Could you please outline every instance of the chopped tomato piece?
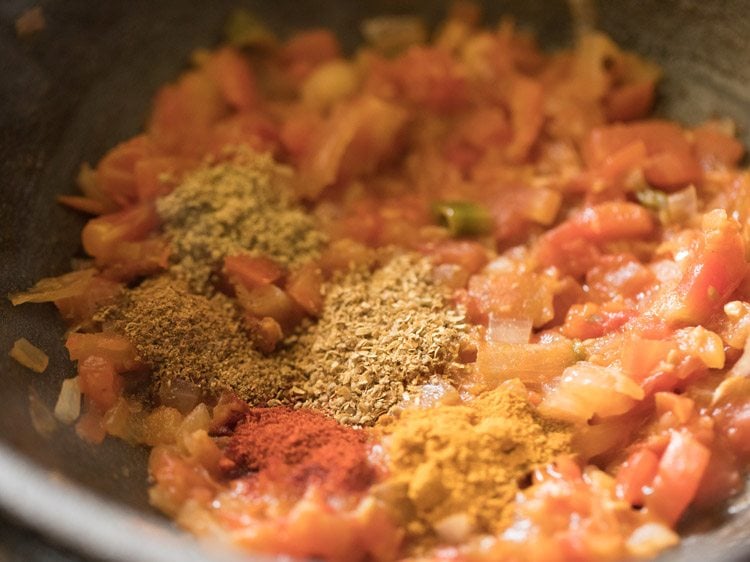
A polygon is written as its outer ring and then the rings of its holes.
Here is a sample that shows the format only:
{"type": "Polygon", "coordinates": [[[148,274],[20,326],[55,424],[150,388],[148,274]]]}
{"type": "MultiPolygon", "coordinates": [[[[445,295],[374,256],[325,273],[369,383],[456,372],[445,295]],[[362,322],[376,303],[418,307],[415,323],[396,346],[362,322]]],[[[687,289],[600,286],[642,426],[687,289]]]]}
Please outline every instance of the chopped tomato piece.
{"type": "Polygon", "coordinates": [[[180,180],[184,172],[196,166],[196,162],[190,159],[160,156],[161,157],[147,157],[140,160],[136,163],[134,169],[137,197],[140,202],[147,202],[170,193],[180,180]]]}
{"type": "Polygon", "coordinates": [[[274,153],[278,150],[279,142],[279,135],[276,124],[267,117],[257,113],[241,113],[222,120],[216,124],[211,133],[210,150],[213,155],[221,158],[223,149],[234,146],[245,146],[257,152],[269,152],[274,153]]]}
{"type": "Polygon", "coordinates": [[[283,45],[280,52],[280,58],[288,70],[289,75],[294,83],[301,84],[312,72],[316,68],[325,62],[340,57],[341,49],[337,39],[329,30],[320,29],[302,32],[296,34],[283,45]]]}
{"type": "Polygon", "coordinates": [[[542,86],[538,81],[520,76],[514,79],[509,102],[513,131],[513,138],[505,153],[512,162],[520,162],[525,160],[541,131],[544,120],[543,106],[544,100],[544,95],[542,86]]]}
{"type": "Polygon", "coordinates": [[[679,283],[675,292],[679,299],[679,303],[672,303],[666,313],[668,320],[674,324],[699,324],[707,320],[710,315],[725,304],[735,289],[740,285],[748,270],[743,239],[736,222],[728,219],[724,211],[715,211],[710,215],[711,223],[705,228],[701,247],[691,255],[686,271],[679,283]]]}
{"type": "Polygon", "coordinates": [[[406,121],[407,115],[403,109],[395,105],[371,96],[365,96],[350,103],[340,106],[321,130],[300,164],[300,190],[303,195],[310,198],[317,198],[324,189],[341,179],[352,179],[361,175],[371,173],[396,150],[396,138],[406,121]]]}
{"type": "Polygon", "coordinates": [[[104,426],[102,413],[95,407],[88,406],[87,402],[91,403],[85,398],[86,410],[76,423],[75,428],[76,434],[84,440],[92,444],[99,444],[103,442],[106,436],[106,430],[104,426]]]}
{"type": "Polygon", "coordinates": [[[313,149],[313,144],[316,140],[316,133],[323,125],[323,120],[317,113],[307,112],[301,112],[288,117],[281,126],[281,130],[279,134],[281,142],[291,161],[297,165],[301,162],[304,155],[310,153],[313,149]]]}
{"type": "Polygon", "coordinates": [[[123,383],[122,378],[117,372],[113,363],[105,358],[94,355],[91,355],[79,362],[78,369],[79,384],[82,393],[89,397],[101,411],[105,411],[112,407],[122,393],[123,383]]]}
{"type": "Polygon", "coordinates": [[[668,151],[651,156],[644,169],[644,175],[649,184],[665,190],[676,190],[693,183],[698,183],[701,178],[701,169],[692,154],[688,152],[668,151]]]}
{"type": "Polygon", "coordinates": [[[703,169],[708,170],[718,167],[729,167],[736,166],[741,160],[745,152],[744,146],[739,140],[720,131],[715,127],[708,125],[704,125],[694,130],[693,135],[693,141],[696,155],[703,169]]]}
{"type": "Polygon", "coordinates": [[[617,299],[635,299],[655,283],[656,279],[652,271],[633,256],[628,254],[604,255],[596,265],[586,273],[586,282],[588,286],[589,298],[594,302],[605,302],[617,299]]]}
{"type": "Polygon", "coordinates": [[[644,144],[649,158],[644,167],[644,173],[649,183],[659,188],[669,190],[677,190],[691,183],[698,183],[701,178],[701,171],[691,146],[680,127],[666,121],[650,120],[624,125],[615,125],[593,129],[582,149],[584,159],[590,168],[595,168],[603,163],[610,156],[629,144],[641,140],[644,144]]]}
{"type": "Polygon", "coordinates": [[[103,266],[102,276],[117,281],[127,282],[141,276],[151,275],[167,268],[170,248],[167,242],[157,238],[133,242],[122,242],[115,246],[104,262],[99,264],[103,266]]]}
{"type": "Polygon", "coordinates": [[[126,337],[111,333],[103,332],[99,333],[71,333],[66,340],[66,344],[71,360],[81,362],[91,356],[99,357],[110,362],[118,373],[134,370],[142,366],[137,351],[133,345],[126,337]]]}
{"type": "Polygon", "coordinates": [[[189,465],[185,459],[181,458],[177,451],[172,448],[157,445],[151,452],[149,459],[149,473],[162,491],[158,496],[152,496],[152,502],[159,508],[169,514],[176,515],[182,505],[189,499],[207,501],[214,496],[216,486],[206,472],[189,465]]]}
{"type": "Polygon", "coordinates": [[[184,74],[177,83],[164,86],[156,96],[153,112],[148,127],[148,135],[160,149],[170,154],[179,154],[184,156],[200,158],[205,153],[205,147],[210,129],[226,112],[226,105],[221,91],[207,71],[191,71],[184,74]]]}
{"type": "Polygon", "coordinates": [[[477,313],[470,318],[473,322],[486,323],[490,315],[507,318],[530,319],[535,327],[543,326],[554,317],[553,305],[555,281],[552,277],[519,269],[515,270],[492,270],[472,277],[469,282],[468,295],[473,304],[470,310],[477,313]]]}
{"type": "Polygon", "coordinates": [[[143,204],[127,210],[93,219],[88,222],[84,228],[81,236],[84,249],[87,253],[103,263],[112,261],[110,257],[120,243],[141,240],[157,227],[159,222],[155,207],[151,204],[143,204]]]}
{"type": "Polygon", "coordinates": [[[439,49],[420,46],[416,46],[411,48],[395,61],[393,71],[397,86],[404,98],[414,105],[439,113],[451,112],[464,106],[468,100],[468,94],[465,80],[455,60],[447,53],[439,49]]]}
{"type": "Polygon", "coordinates": [[[649,212],[641,206],[626,202],[606,202],[586,209],[572,219],[572,223],[578,228],[577,234],[592,241],[601,242],[621,238],[640,237],[648,235],[653,231],[654,225],[653,219],[649,212]]]}
{"type": "Polygon", "coordinates": [[[138,198],[135,172],[135,168],[138,162],[149,155],[153,149],[148,138],[143,135],[139,135],[114,147],[102,159],[96,169],[95,181],[97,185],[104,193],[121,207],[135,203],[138,198]]]}
{"type": "Polygon", "coordinates": [[[595,244],[623,238],[637,238],[649,235],[654,230],[654,220],[649,212],[641,206],[632,203],[612,201],[586,208],[563,223],[547,232],[540,238],[537,248],[537,256],[542,265],[555,266],[572,275],[577,276],[589,270],[599,259],[599,253],[595,244]]]}
{"type": "Polygon", "coordinates": [[[623,371],[630,377],[638,382],[643,381],[657,369],[662,362],[667,360],[670,353],[676,350],[676,344],[672,341],[649,339],[634,336],[626,340],[623,344],[621,355],[621,360],[623,371]]]}
{"type": "Polygon", "coordinates": [[[659,463],[658,471],[651,486],[651,493],[646,496],[646,507],[671,525],[677,522],[696,495],[701,480],[710,460],[711,455],[710,450],[689,433],[685,431],[673,431],[670,438],[669,443],[659,463]]]}
{"type": "Polygon", "coordinates": [[[314,263],[310,263],[303,266],[291,274],[285,288],[288,295],[308,313],[314,316],[318,316],[322,312],[323,306],[323,294],[322,290],[323,280],[323,273],[319,265],[314,263]]]}
{"type": "Polygon", "coordinates": [[[254,76],[247,60],[236,50],[230,47],[224,47],[213,53],[207,63],[211,75],[216,82],[226,102],[235,109],[241,111],[251,109],[257,105],[259,95],[254,76]]]}
{"type": "Polygon", "coordinates": [[[232,284],[240,284],[248,290],[274,283],[282,279],[285,274],[284,268],[269,258],[261,256],[239,255],[235,256],[229,256],[224,259],[224,266],[223,271],[232,284]]]}
{"type": "Polygon", "coordinates": [[[609,306],[600,306],[592,302],[584,304],[574,304],[569,308],[562,330],[563,334],[570,338],[585,339],[600,337],[617,330],[627,323],[635,314],[633,310],[613,303],[609,306]]]}
{"type": "Polygon", "coordinates": [[[453,264],[461,266],[470,275],[477,273],[487,264],[489,258],[487,249],[476,241],[456,240],[450,240],[438,244],[430,252],[433,262],[438,265],[449,264],[453,264]]]}
{"type": "Polygon", "coordinates": [[[650,80],[620,86],[610,91],[605,100],[605,110],[608,121],[630,121],[643,118],[647,116],[653,106],[655,95],[655,85],[654,81],[650,80]]]}
{"type": "Polygon", "coordinates": [[[616,486],[617,495],[632,505],[641,507],[644,503],[645,497],[644,488],[650,486],[656,476],[659,466],[659,456],[646,447],[632,453],[618,471],[616,479],[616,486]]]}

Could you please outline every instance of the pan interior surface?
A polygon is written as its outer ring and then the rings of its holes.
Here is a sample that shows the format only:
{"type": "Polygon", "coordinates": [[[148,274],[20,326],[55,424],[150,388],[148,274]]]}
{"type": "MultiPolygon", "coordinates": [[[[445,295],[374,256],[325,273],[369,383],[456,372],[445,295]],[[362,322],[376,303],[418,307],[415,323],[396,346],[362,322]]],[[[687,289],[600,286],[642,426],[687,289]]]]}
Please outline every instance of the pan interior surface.
{"type": "MultiPolygon", "coordinates": [[[[422,14],[433,24],[444,14],[445,3],[414,0],[316,2],[305,0],[192,2],[171,0],[153,3],[142,0],[91,3],[84,0],[42,1],[47,28],[32,37],[19,40],[14,31],[14,19],[34,2],[12,0],[0,6],[0,181],[0,296],[27,288],[40,278],[64,273],[80,250],[79,234],[84,218],[56,204],[55,195],[75,192],[74,180],[81,162],[96,162],[108,148],[136,133],[143,126],[154,90],[177,75],[194,48],[215,44],[227,14],[239,4],[257,13],[282,35],[307,27],[330,27],[350,50],[360,42],[358,23],[370,16],[395,13],[422,14]]],[[[51,305],[12,308],[6,298],[0,300],[0,350],[9,350],[14,340],[25,336],[50,354],[50,365],[45,375],[32,375],[0,352],[5,385],[0,397],[0,471],[5,481],[0,488],[0,503],[32,524],[94,554],[157,558],[158,545],[176,547],[168,523],[162,523],[149,506],[145,483],[147,451],[109,439],[100,447],[87,446],[71,429],[60,430],[49,441],[34,430],[29,417],[29,392],[53,405],[61,380],[74,372],[61,341],[65,328],[51,305]],[[123,527],[120,534],[115,522],[136,513],[147,513],[155,530],[163,527],[164,536],[150,537],[147,548],[130,552],[122,536],[136,527],[123,527]],[[47,491],[85,488],[85,495],[63,495],[75,502],[62,513],[59,502],[47,502],[19,492],[35,485],[47,491]],[[70,524],[78,513],[87,524],[109,530],[100,541],[80,540],[83,529],[70,524]],[[22,509],[11,500],[23,497],[35,503],[22,509]]],[[[616,42],[658,63],[664,70],[657,113],[691,125],[718,115],[737,121],[743,143],[750,144],[750,71],[746,44],[750,33],[750,13],[744,0],[700,2],[611,0],[599,3],[599,24],[616,42]]],[[[718,527],[685,540],[682,546],[659,558],[676,562],[740,559],[750,548],[750,510],[738,506],[718,527]]],[[[570,44],[570,19],[565,2],[516,2],[502,0],[486,4],[486,21],[495,21],[502,14],[512,14],[520,25],[533,30],[546,48],[570,44]]]]}

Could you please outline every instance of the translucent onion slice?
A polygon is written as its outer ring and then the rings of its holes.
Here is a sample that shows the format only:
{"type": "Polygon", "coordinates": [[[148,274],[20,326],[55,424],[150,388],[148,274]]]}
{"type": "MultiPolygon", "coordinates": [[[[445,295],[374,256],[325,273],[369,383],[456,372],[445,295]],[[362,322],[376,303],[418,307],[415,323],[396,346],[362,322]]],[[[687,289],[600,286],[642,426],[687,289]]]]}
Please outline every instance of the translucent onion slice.
{"type": "Polygon", "coordinates": [[[35,389],[31,388],[29,394],[29,413],[33,428],[41,435],[46,438],[51,437],[53,433],[57,430],[58,426],[57,422],[52,412],[37,393],[35,389]]]}
{"type": "Polygon", "coordinates": [[[746,340],[743,353],[737,361],[732,367],[729,372],[729,376],[740,377],[746,377],[750,376],[750,336],[746,340]]]}
{"type": "Polygon", "coordinates": [[[529,318],[505,318],[490,314],[487,335],[487,340],[493,342],[501,343],[524,344],[529,343],[532,330],[532,320],[529,318]]]}
{"type": "Polygon", "coordinates": [[[651,557],[669,547],[676,545],[679,541],[679,537],[675,532],[665,525],[651,522],[653,523],[647,523],[635,529],[628,539],[626,543],[627,548],[630,554],[639,558],[651,557]]]}
{"type": "Polygon", "coordinates": [[[48,366],[49,358],[45,352],[35,346],[24,338],[16,340],[10,352],[10,356],[22,365],[38,373],[44,372],[48,366]]]}
{"type": "Polygon", "coordinates": [[[77,420],[80,415],[81,407],[81,394],[78,377],[74,377],[63,381],[60,393],[54,409],[54,414],[57,419],[63,423],[70,424],[77,420]]]}
{"type": "Polygon", "coordinates": [[[539,407],[539,412],[545,415],[574,423],[585,423],[595,415],[606,417],[620,415],[630,410],[636,402],[643,399],[644,393],[642,388],[618,369],[613,367],[605,367],[586,362],[579,362],[565,370],[559,382],[549,390],[539,407]]]}
{"type": "Polygon", "coordinates": [[[24,292],[9,295],[9,298],[14,306],[29,302],[36,303],[49,302],[65,298],[79,295],[86,291],[90,281],[96,273],[95,268],[91,268],[72,272],[57,277],[45,278],[36,283],[32,288],[24,292]]]}

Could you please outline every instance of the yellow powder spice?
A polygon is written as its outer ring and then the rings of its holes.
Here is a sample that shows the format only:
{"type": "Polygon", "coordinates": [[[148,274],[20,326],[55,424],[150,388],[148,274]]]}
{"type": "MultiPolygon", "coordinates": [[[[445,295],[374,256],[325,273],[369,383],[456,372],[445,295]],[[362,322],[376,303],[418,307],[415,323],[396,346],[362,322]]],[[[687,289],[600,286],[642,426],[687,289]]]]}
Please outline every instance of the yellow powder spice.
{"type": "Polygon", "coordinates": [[[559,455],[569,453],[571,433],[568,426],[541,418],[528,403],[526,391],[519,380],[511,380],[472,400],[458,404],[443,404],[432,408],[404,410],[399,416],[386,419],[380,426],[391,475],[377,493],[402,516],[408,532],[412,538],[434,536],[449,540],[460,540],[471,534],[482,532],[496,532],[508,525],[512,518],[512,503],[523,482],[535,467],[549,463],[559,455]]]}

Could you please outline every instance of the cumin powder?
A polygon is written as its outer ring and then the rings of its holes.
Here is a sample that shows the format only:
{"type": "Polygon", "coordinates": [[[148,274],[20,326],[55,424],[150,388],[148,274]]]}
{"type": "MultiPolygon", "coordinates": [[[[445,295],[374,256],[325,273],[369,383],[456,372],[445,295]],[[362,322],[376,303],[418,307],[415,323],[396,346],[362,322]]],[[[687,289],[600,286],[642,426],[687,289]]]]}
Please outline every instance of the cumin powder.
{"type": "Polygon", "coordinates": [[[153,387],[169,386],[178,381],[187,381],[206,391],[218,394],[224,390],[231,390],[240,394],[252,404],[264,405],[283,394],[298,373],[275,362],[270,362],[254,348],[242,326],[241,319],[232,300],[220,293],[210,298],[189,292],[185,284],[163,275],[146,281],[136,288],[128,291],[119,304],[103,312],[100,316],[112,324],[112,329],[126,335],[134,344],[141,358],[152,367],[153,387]]]}

